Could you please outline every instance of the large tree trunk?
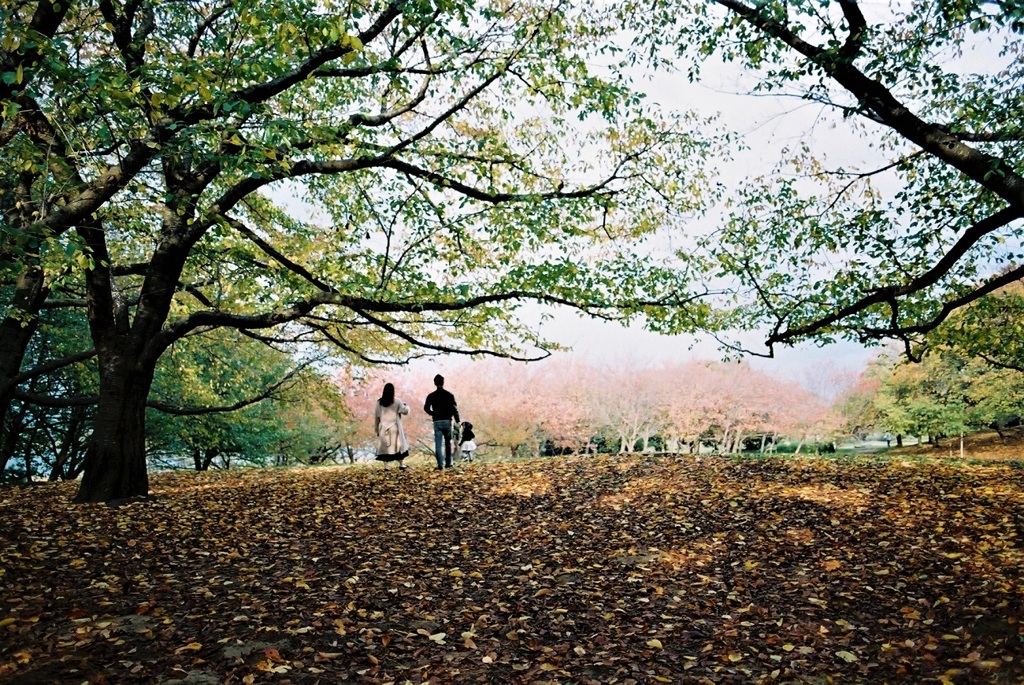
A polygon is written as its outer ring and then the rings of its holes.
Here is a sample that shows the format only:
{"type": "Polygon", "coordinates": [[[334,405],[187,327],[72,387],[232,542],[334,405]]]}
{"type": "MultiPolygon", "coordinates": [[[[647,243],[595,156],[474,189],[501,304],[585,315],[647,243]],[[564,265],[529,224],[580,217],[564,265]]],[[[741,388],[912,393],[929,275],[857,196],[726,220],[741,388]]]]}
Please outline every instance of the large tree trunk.
{"type": "Polygon", "coordinates": [[[104,502],[148,496],[148,481],[145,444],[145,419],[146,405],[160,351],[152,346],[167,318],[170,302],[188,249],[180,243],[169,241],[154,252],[132,322],[128,305],[116,296],[109,267],[110,261],[102,226],[96,221],[78,226],[78,231],[93,252],[95,266],[86,272],[90,330],[97,352],[100,381],[100,396],[91,442],[86,455],[83,478],[74,502],[104,502]]]}
{"type": "Polygon", "coordinates": [[[101,370],[100,401],[91,442],[86,456],[84,474],[75,502],[103,502],[147,496],[149,492],[145,445],[145,409],[154,370],[137,370],[131,358],[115,355],[114,369],[101,370]]]}

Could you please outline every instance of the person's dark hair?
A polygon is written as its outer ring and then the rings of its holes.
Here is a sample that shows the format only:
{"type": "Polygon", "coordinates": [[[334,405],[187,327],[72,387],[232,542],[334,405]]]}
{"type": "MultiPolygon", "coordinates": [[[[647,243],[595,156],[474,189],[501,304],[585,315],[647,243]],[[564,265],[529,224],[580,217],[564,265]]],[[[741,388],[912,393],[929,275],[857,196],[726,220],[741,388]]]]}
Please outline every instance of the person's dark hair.
{"type": "Polygon", "coordinates": [[[438,387],[443,387],[444,383],[444,378],[442,375],[438,374],[434,376],[434,384],[438,387]]]}
{"type": "Polygon", "coordinates": [[[381,398],[379,400],[380,405],[383,407],[388,407],[394,402],[395,396],[395,390],[392,383],[386,383],[384,386],[381,398]]]}

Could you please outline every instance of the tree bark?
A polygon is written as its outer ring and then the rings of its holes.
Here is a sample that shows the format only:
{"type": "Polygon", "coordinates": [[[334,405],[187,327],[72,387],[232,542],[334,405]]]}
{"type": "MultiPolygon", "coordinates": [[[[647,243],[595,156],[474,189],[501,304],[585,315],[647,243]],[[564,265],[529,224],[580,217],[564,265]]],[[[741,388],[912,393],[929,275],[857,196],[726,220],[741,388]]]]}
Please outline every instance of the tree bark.
{"type": "Polygon", "coordinates": [[[134,358],[117,355],[113,363],[109,362],[101,374],[100,391],[101,399],[95,420],[92,439],[86,455],[83,479],[74,501],[78,503],[103,502],[149,496],[145,445],[145,409],[153,374],[152,370],[141,372],[134,368],[134,358]]]}

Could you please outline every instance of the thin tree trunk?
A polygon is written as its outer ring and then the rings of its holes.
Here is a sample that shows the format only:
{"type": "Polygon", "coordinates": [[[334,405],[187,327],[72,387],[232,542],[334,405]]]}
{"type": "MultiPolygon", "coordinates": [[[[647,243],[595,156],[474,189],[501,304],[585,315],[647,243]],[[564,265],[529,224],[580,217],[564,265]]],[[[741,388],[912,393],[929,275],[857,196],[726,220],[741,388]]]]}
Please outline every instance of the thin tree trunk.
{"type": "Polygon", "coordinates": [[[23,435],[25,410],[22,407],[21,411],[8,411],[7,422],[3,425],[2,430],[4,434],[2,441],[0,441],[0,475],[4,472],[9,461],[14,455],[19,442],[19,436],[23,435]]]}
{"type": "MultiPolygon", "coordinates": [[[[8,316],[0,325],[0,426],[6,426],[16,386],[10,382],[20,371],[30,341],[38,327],[38,313],[49,292],[45,282],[43,270],[34,262],[34,257],[18,274],[8,316]]],[[[18,437],[12,431],[4,430],[0,432],[0,474],[6,468],[7,462],[13,452],[13,445],[7,445],[18,437]]]]}
{"type": "Polygon", "coordinates": [[[219,451],[215,449],[212,449],[205,452],[200,464],[200,468],[197,468],[197,471],[208,471],[210,468],[215,458],[219,455],[219,451]]]}
{"type": "Polygon", "coordinates": [[[48,478],[52,482],[67,478],[69,474],[65,468],[71,460],[75,447],[75,443],[80,427],[85,415],[85,409],[77,406],[71,409],[69,421],[64,432],[58,453],[48,478]]]}

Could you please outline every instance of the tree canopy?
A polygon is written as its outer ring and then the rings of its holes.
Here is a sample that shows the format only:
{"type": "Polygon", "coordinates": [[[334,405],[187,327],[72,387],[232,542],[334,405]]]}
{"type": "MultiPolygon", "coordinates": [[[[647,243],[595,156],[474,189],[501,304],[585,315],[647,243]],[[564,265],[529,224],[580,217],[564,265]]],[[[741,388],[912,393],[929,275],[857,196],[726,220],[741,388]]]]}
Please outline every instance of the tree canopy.
{"type": "Polygon", "coordinates": [[[611,13],[551,1],[520,4],[419,1],[319,3],[300,0],[178,3],[112,2],[57,4],[4,2],[0,89],[0,207],[3,211],[2,274],[7,293],[1,334],[3,411],[21,394],[22,362],[42,309],[59,301],[87,312],[93,348],[78,351],[99,364],[99,398],[80,500],[100,500],[146,494],[143,412],[159,359],[179,340],[223,327],[236,328],[272,346],[331,346],[360,360],[400,361],[420,350],[536,356],[545,348],[533,331],[516,327],[515,308],[528,299],[564,304],[599,314],[631,314],[647,303],[687,299],[629,248],[658,226],[668,199],[675,212],[695,204],[683,194],[704,172],[700,163],[708,148],[681,121],[656,116],[618,75],[610,36],[619,29],[611,13]]]}
{"type": "MultiPolygon", "coordinates": [[[[1019,3],[970,0],[904,0],[892,3],[859,4],[856,0],[767,2],[666,0],[652,4],[625,2],[622,15],[654,58],[701,80],[708,60],[721,62],[729,75],[746,74],[752,96],[787,98],[815,112],[804,135],[759,150],[764,155],[778,155],[770,172],[752,175],[730,187],[719,224],[705,235],[702,254],[715,266],[707,277],[728,282],[738,302],[722,302],[722,325],[763,331],[769,355],[776,345],[843,338],[872,343],[891,337],[901,341],[909,354],[917,357],[928,333],[959,308],[1024,276],[1024,256],[1019,237],[1024,209],[1024,103],[1022,99],[1024,11],[1019,3]]],[[[1017,338],[1017,325],[1005,329],[1017,338]]]]}

